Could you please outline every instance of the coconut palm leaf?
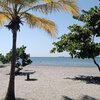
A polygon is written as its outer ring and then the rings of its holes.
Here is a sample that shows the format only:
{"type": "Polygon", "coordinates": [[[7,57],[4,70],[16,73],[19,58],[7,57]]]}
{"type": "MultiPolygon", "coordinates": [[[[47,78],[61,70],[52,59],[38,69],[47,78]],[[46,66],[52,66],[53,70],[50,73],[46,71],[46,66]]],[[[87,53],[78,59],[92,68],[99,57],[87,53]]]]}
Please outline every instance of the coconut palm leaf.
{"type": "Polygon", "coordinates": [[[43,0],[43,2],[48,3],[52,2],[53,1],[55,0],[43,0]]]}
{"type": "Polygon", "coordinates": [[[33,7],[32,6],[32,10],[39,11],[46,14],[51,13],[53,11],[60,11],[62,9],[61,5],[58,4],[60,3],[56,3],[52,2],[54,3],[50,2],[46,4],[37,5],[33,7]]]}
{"type": "Polygon", "coordinates": [[[11,4],[24,5],[29,4],[27,5],[32,4],[33,4],[40,1],[41,0],[4,0],[11,4]]]}
{"type": "Polygon", "coordinates": [[[51,21],[43,18],[37,17],[33,15],[28,13],[24,13],[24,18],[25,16],[26,21],[31,28],[36,27],[38,27],[45,30],[46,31],[52,36],[54,36],[56,32],[55,31],[55,26],[54,22],[51,21]]]}
{"type": "Polygon", "coordinates": [[[10,20],[9,14],[5,12],[0,12],[0,26],[4,25],[4,23],[8,20],[10,20]]]}
{"type": "MultiPolygon", "coordinates": [[[[39,12],[45,13],[46,13],[46,14],[51,12],[55,10],[58,11],[63,11],[61,10],[66,11],[67,11],[71,13],[76,16],[77,14],[78,16],[78,8],[75,3],[75,2],[68,0],[59,0],[55,2],[51,0],[44,0],[46,3],[33,6],[32,8],[29,8],[29,11],[31,9],[32,10],[41,11],[39,12]]],[[[27,11],[28,11],[28,10],[27,9],[27,11]]]]}
{"type": "Polygon", "coordinates": [[[7,1],[0,1],[0,6],[1,10],[6,11],[12,10],[11,9],[8,5],[7,1]]]}
{"type": "Polygon", "coordinates": [[[69,12],[70,13],[71,13],[76,16],[78,15],[78,8],[75,3],[76,2],[74,2],[70,0],[59,0],[59,2],[62,6],[64,10],[69,12]]]}
{"type": "Polygon", "coordinates": [[[24,1],[25,0],[4,0],[7,1],[9,3],[19,4],[20,3],[24,1]]]}

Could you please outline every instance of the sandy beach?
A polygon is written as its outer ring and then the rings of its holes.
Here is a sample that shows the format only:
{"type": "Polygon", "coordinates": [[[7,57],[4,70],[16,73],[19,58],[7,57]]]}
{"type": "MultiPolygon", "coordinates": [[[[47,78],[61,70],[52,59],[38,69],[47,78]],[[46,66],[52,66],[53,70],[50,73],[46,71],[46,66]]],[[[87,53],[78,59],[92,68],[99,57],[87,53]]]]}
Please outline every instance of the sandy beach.
{"type": "MultiPolygon", "coordinates": [[[[29,65],[22,70],[22,74],[21,75],[17,75],[15,81],[15,92],[16,98],[18,98],[21,100],[100,100],[100,73],[96,67],[66,67],[58,66],[60,67],[54,66],[43,66],[29,65]],[[33,72],[36,71],[35,73],[30,75],[30,79],[32,80],[26,81],[26,77],[27,78],[25,73],[29,72],[33,72]]],[[[7,89],[9,77],[8,72],[9,74],[10,66],[8,65],[5,67],[0,67],[0,100],[2,100],[5,96],[7,89]]]]}

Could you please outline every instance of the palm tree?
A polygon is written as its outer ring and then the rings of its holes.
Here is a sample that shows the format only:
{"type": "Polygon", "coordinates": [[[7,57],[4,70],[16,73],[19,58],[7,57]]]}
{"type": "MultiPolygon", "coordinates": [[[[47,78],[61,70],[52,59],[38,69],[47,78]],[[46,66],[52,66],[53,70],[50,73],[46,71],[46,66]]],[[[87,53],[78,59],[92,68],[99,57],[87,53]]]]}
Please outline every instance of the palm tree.
{"type": "Polygon", "coordinates": [[[12,34],[13,41],[12,48],[13,53],[12,54],[11,68],[10,75],[9,83],[7,93],[5,99],[6,100],[15,100],[15,92],[14,88],[15,82],[14,84],[15,77],[16,55],[16,47],[17,33],[19,29],[20,31],[20,25],[24,23],[22,22],[25,21],[32,29],[35,25],[36,26],[43,29],[52,36],[55,36],[56,32],[56,30],[54,22],[51,21],[46,19],[42,18],[36,16],[29,12],[32,11],[39,11],[44,14],[47,14],[52,12],[53,11],[63,11],[61,10],[67,11],[73,14],[73,15],[77,15],[78,13],[78,9],[74,1],[70,0],[0,0],[0,25],[4,25],[4,23],[8,23],[9,24],[5,25],[9,30],[11,30],[12,34]]]}

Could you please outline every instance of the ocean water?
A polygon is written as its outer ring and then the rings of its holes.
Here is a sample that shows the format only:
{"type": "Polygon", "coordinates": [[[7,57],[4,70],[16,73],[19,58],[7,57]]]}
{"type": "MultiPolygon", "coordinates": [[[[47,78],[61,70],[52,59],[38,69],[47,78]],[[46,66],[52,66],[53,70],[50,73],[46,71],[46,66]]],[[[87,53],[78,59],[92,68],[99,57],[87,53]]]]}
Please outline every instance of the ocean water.
{"type": "MultiPolygon", "coordinates": [[[[76,67],[74,66],[78,67],[76,66],[80,67],[78,66],[87,67],[92,67],[96,66],[93,61],[92,59],[83,59],[73,58],[73,59],[70,57],[31,57],[32,63],[32,64],[37,65],[48,65],[61,66],[73,66],[76,67]]],[[[97,58],[96,59],[97,62],[100,66],[100,57],[99,57],[97,58]]]]}

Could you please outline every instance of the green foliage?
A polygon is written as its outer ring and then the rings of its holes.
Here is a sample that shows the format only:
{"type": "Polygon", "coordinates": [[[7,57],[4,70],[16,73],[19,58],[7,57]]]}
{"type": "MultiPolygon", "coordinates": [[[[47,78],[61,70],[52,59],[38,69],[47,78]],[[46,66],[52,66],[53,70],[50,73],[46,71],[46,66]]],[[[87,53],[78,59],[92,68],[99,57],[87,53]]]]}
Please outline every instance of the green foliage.
{"type": "Polygon", "coordinates": [[[9,63],[11,60],[11,54],[9,53],[7,53],[6,56],[5,56],[1,54],[0,55],[0,61],[4,64],[9,63]]]}
{"type": "Polygon", "coordinates": [[[95,34],[98,38],[100,35],[100,5],[99,7],[95,6],[96,7],[92,8],[88,11],[83,11],[85,10],[81,11],[84,13],[77,17],[73,17],[76,19],[85,23],[85,26],[89,28],[89,30],[91,30],[94,36],[95,34]]]}
{"type": "MultiPolygon", "coordinates": [[[[16,49],[16,54],[17,58],[16,63],[16,67],[22,66],[23,67],[32,63],[31,58],[30,60],[30,55],[25,53],[26,46],[22,45],[21,47],[16,49]]],[[[5,55],[5,56],[1,54],[0,55],[0,60],[3,64],[10,63],[11,62],[12,54],[12,50],[10,50],[10,52],[5,55]]]]}
{"type": "Polygon", "coordinates": [[[55,53],[57,50],[57,52],[61,52],[65,51],[70,53],[71,57],[83,58],[82,59],[86,58],[90,58],[94,59],[95,57],[100,55],[100,43],[96,43],[95,40],[96,37],[100,38],[100,7],[95,6],[97,7],[92,8],[88,11],[83,11],[85,10],[81,11],[84,12],[79,16],[75,17],[73,17],[77,20],[84,22],[84,25],[82,26],[80,26],[76,24],[73,25],[68,27],[70,31],[70,33],[66,34],[65,34],[60,37],[58,42],[55,42],[53,43],[54,47],[51,51],[51,53],[55,53]]]}
{"type": "Polygon", "coordinates": [[[18,47],[16,51],[17,55],[17,63],[21,62],[20,65],[24,67],[25,66],[31,64],[32,62],[30,58],[30,55],[25,53],[25,51],[26,47],[24,46],[23,46],[19,48],[18,47]],[[19,60],[20,60],[20,61],[19,62],[19,60]]]}

